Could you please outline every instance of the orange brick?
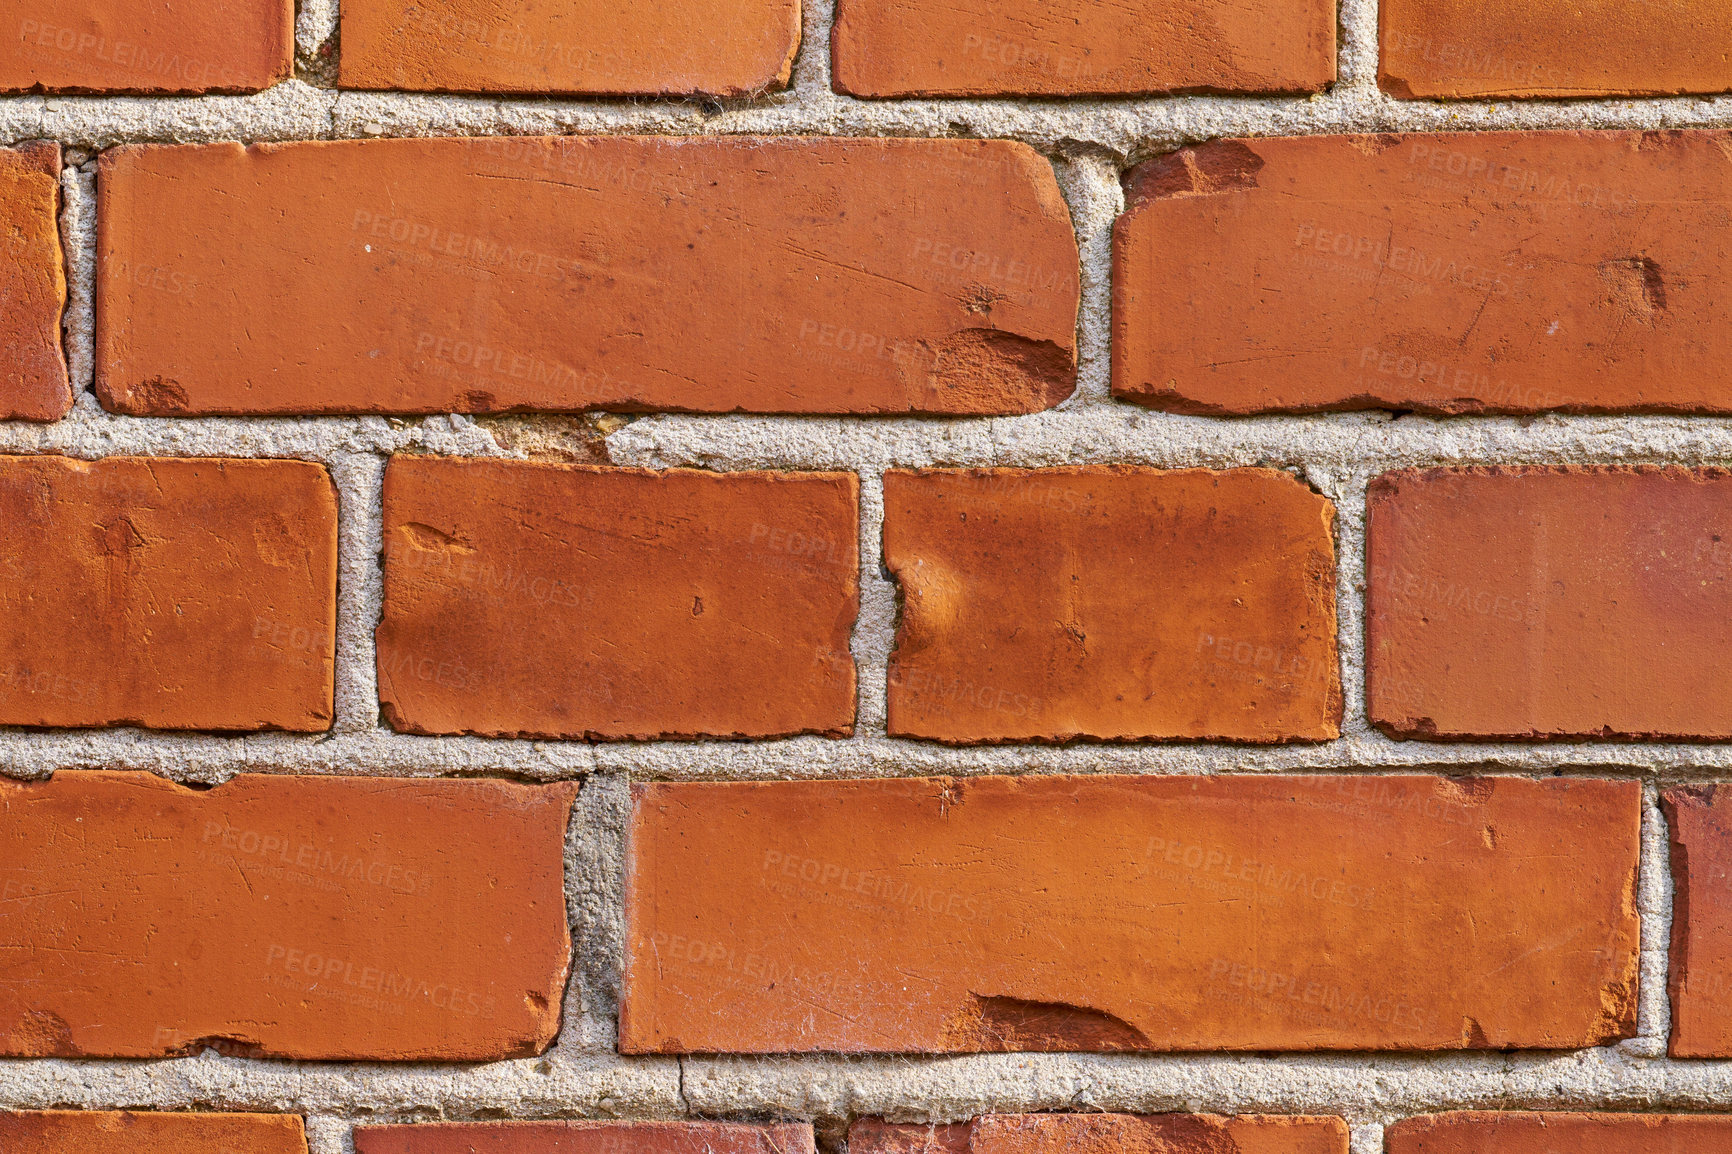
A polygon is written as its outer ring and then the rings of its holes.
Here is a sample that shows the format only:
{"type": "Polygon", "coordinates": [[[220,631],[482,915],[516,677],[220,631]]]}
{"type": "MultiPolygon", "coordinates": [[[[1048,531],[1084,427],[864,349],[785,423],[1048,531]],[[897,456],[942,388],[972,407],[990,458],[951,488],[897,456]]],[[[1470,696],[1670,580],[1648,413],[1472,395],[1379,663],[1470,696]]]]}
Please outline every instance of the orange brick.
{"type": "Polygon", "coordinates": [[[754,1125],[719,1122],[641,1122],[627,1123],[547,1121],[543,1122],[499,1122],[357,1127],[354,1133],[356,1154],[616,1154],[627,1150],[635,1154],[816,1154],[812,1130],[809,1124],[754,1125]]]}
{"type": "Polygon", "coordinates": [[[341,75],[344,88],[426,91],[747,96],[787,85],[800,37],[799,0],[690,0],[684,3],[624,6],[599,0],[569,0],[551,9],[528,0],[346,0],[341,9],[341,75]]]}
{"type": "Polygon", "coordinates": [[[1722,794],[1720,785],[1675,788],[1662,795],[1671,837],[1671,861],[1674,885],[1670,987],[1671,1017],[1671,1055],[1682,1058],[1732,1057],[1732,1008],[1728,1008],[1728,993],[1732,991],[1732,897],[1727,890],[1732,868],[1732,790],[1722,794]]]}
{"type": "Polygon", "coordinates": [[[8,7],[13,16],[0,41],[0,92],[177,94],[258,92],[288,78],[292,70],[294,7],[292,0],[15,0],[8,7]]]}
{"type": "Polygon", "coordinates": [[[1519,6],[1488,5],[1468,0],[1384,0],[1380,7],[1381,29],[1380,84],[1384,90],[1401,99],[1507,97],[1553,99],[1566,97],[1707,94],[1732,91],[1732,58],[1725,49],[1732,40],[1732,9],[1716,0],[1691,0],[1659,7],[1634,0],[1532,0],[1519,6]]]}
{"type": "Polygon", "coordinates": [[[61,341],[61,321],[66,289],[63,260],[58,231],[60,149],[57,143],[33,142],[14,149],[0,149],[0,223],[7,240],[8,258],[0,267],[0,311],[7,354],[0,382],[0,419],[57,420],[68,412],[73,401],[61,341]]]}
{"type": "Polygon", "coordinates": [[[836,90],[863,97],[1132,94],[1182,92],[1298,93],[1319,91],[1336,78],[1336,16],[1334,0],[1166,0],[1120,5],[1078,0],[839,0],[832,42],[836,90]]]}
{"type": "Polygon", "coordinates": [[[849,1130],[848,1154],[1126,1154],[1130,1152],[1189,1154],[1348,1154],[1348,1131],[1344,1120],[1334,1117],[1177,1114],[1144,1116],[1117,1114],[985,1115],[968,1123],[936,1126],[887,1124],[873,1118],[856,1121],[849,1130]]]}
{"type": "Polygon", "coordinates": [[[377,638],[380,697],[393,727],[413,733],[646,739],[664,736],[766,737],[809,732],[841,737],[852,732],[856,679],[849,638],[858,607],[858,481],[853,474],[659,472],[516,462],[400,457],[392,462],[385,481],[386,596],[377,638]]]}
{"type": "Polygon", "coordinates": [[[1608,1114],[1518,1112],[1460,1112],[1408,1118],[1386,1129],[1387,1154],[1552,1154],[1566,1150],[1574,1154],[1681,1154],[1689,1150],[1705,1154],[1732,1149],[1732,1117],[1721,1115],[1608,1114]]]}
{"type": "Polygon", "coordinates": [[[0,618],[14,624],[0,633],[0,725],[63,727],[131,725],[160,729],[324,731],[332,724],[336,556],[336,496],[323,467],[298,461],[152,458],[112,458],[94,462],[39,456],[0,458],[0,618]]]}
{"type": "Polygon", "coordinates": [[[1367,685],[1370,719],[1398,738],[1693,738],[1732,739],[1732,540],[1732,472],[1674,468],[1506,467],[1400,471],[1376,479],[1368,491],[1367,685]]]}
{"type": "Polygon", "coordinates": [[[1664,132],[1560,132],[1331,136],[1215,141],[1143,164],[1127,180],[1129,205],[1115,232],[1113,388],[1122,399],[1168,411],[1227,414],[1391,407],[1433,413],[1572,411],[1732,413],[1732,341],[1720,321],[1722,301],[1732,292],[1732,254],[1710,239],[1724,231],[1727,132],[1664,132]]]}
{"type": "Polygon", "coordinates": [[[1021,143],[959,140],[593,137],[315,142],[277,145],[125,146],[102,155],[97,393],[112,410],[140,414],[572,411],[590,409],[855,413],[1020,413],[1046,409],[1073,391],[1079,267],[1074,233],[1049,162],[1021,143]],[[138,269],[162,270],[159,280],[140,286],[138,269]]]}
{"type": "Polygon", "coordinates": [[[9,913],[0,923],[0,952],[31,979],[0,985],[0,1055],[150,1057],[197,1052],[208,1044],[231,1056],[363,1060],[481,1061],[538,1053],[554,1038],[569,959],[562,848],[576,785],[525,786],[508,782],[243,775],[210,791],[194,791],[144,773],[61,772],[45,783],[0,782],[0,885],[9,913]]]}
{"type": "Polygon", "coordinates": [[[1335,638],[1333,506],[1291,476],[1269,469],[1164,471],[1128,467],[891,472],[885,475],[885,563],[902,585],[904,606],[890,670],[890,733],[959,743],[1021,740],[1203,738],[1263,742],[1337,737],[1341,710],[1335,638]]]}
{"type": "Polygon", "coordinates": [[[626,1053],[1333,1050],[1563,1049],[1601,1044],[1634,1032],[1638,930],[1634,901],[1641,795],[1637,783],[1561,779],[1397,777],[1034,777],[840,782],[637,785],[630,843],[627,970],[620,1043],[626,1053]]]}
{"type": "Polygon", "coordinates": [[[66,1111],[0,1112],[0,1149],[25,1154],[275,1154],[307,1154],[301,1117],[285,1115],[66,1111]]]}

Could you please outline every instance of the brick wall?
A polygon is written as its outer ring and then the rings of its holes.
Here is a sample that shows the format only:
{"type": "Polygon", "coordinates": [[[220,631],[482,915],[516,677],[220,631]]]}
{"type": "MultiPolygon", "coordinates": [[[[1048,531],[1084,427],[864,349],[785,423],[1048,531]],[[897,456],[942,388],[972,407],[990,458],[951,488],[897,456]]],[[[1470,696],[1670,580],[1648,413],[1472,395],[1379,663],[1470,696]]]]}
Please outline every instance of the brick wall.
{"type": "Polygon", "coordinates": [[[1496,12],[1459,0],[1059,2],[868,0],[497,6],[473,0],[68,0],[15,7],[0,35],[0,327],[0,1058],[0,1151],[833,1154],[1649,1152],[1732,1149],[1732,817],[1715,784],[1732,774],[1732,407],[1729,9],[1596,0],[1496,12]]]}

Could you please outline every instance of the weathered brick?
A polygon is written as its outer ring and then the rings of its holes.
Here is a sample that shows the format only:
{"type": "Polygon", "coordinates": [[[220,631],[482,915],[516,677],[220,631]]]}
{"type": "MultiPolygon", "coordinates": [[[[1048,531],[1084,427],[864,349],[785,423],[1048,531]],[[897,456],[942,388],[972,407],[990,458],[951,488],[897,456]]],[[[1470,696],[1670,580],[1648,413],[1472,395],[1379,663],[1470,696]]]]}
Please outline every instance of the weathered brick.
{"type": "Polygon", "coordinates": [[[7,7],[12,17],[0,37],[0,92],[176,94],[261,91],[289,77],[292,69],[294,6],[292,0],[16,0],[7,7]]]}
{"type": "Polygon", "coordinates": [[[0,1149],[19,1154],[254,1154],[307,1154],[301,1117],[291,1115],[57,1111],[0,1112],[0,1149]]]}
{"type": "Polygon", "coordinates": [[[836,90],[863,97],[1130,94],[1180,92],[1292,93],[1319,91],[1335,79],[1336,19],[1334,0],[1158,0],[1135,4],[1103,4],[1087,0],[839,0],[832,42],[836,90]]]}
{"type": "Polygon", "coordinates": [[[1638,928],[1633,896],[1639,850],[1640,790],[1637,783],[1562,779],[1395,777],[1035,777],[837,782],[637,785],[630,841],[627,974],[620,1026],[624,1052],[953,1052],[1047,1050],[1417,1050],[1582,1047],[1631,1035],[1635,1022],[1638,928]]]}
{"type": "Polygon", "coordinates": [[[1554,1154],[1566,1150],[1573,1154],[1707,1154],[1732,1148],[1732,1116],[1601,1113],[1487,1112],[1446,1113],[1405,1119],[1386,1129],[1387,1154],[1554,1154]]]}
{"type": "Polygon", "coordinates": [[[1202,1114],[1133,1115],[1115,1114],[985,1115],[967,1123],[943,1125],[896,1125],[869,1118],[855,1122],[849,1130],[848,1154],[1348,1154],[1348,1132],[1344,1120],[1334,1117],[1244,1115],[1230,1117],[1202,1114]]]}
{"type": "Polygon", "coordinates": [[[1725,49],[1732,40],[1732,8],[1715,0],[1690,0],[1658,7],[1635,0],[1532,0],[1519,6],[1488,5],[1470,0],[1385,0],[1380,6],[1381,27],[1380,84],[1384,90],[1401,99],[1507,97],[1554,99],[1568,97],[1721,93],[1732,90],[1732,57],[1725,49]]]}
{"type": "Polygon", "coordinates": [[[624,1150],[637,1154],[816,1154],[812,1127],[807,1124],[779,1124],[759,1125],[718,1122],[644,1122],[622,1123],[567,1121],[499,1122],[357,1127],[354,1133],[356,1154],[617,1154],[624,1150]]]}
{"type": "Polygon", "coordinates": [[[0,325],[7,350],[0,381],[0,419],[51,421],[64,416],[73,402],[61,341],[61,320],[66,290],[62,252],[58,232],[60,149],[57,143],[33,142],[14,149],[0,149],[0,224],[6,238],[7,258],[0,266],[0,325]]]}
{"type": "Polygon", "coordinates": [[[1671,861],[1674,887],[1670,976],[1671,1031],[1670,1052],[1680,1058],[1732,1058],[1732,1011],[1728,995],[1732,993],[1732,893],[1728,885],[1732,864],[1732,792],[1715,785],[1675,788],[1662,795],[1671,838],[1671,861]]]}
{"type": "Polygon", "coordinates": [[[1569,738],[1732,738],[1732,513],[1732,472],[1676,468],[1501,467],[1399,471],[1377,478],[1368,489],[1367,698],[1372,723],[1395,737],[1546,739],[1569,738]]]}
{"type": "Polygon", "coordinates": [[[1228,414],[1389,407],[1436,413],[1571,411],[1732,412],[1732,338],[1720,320],[1721,303],[1732,290],[1732,252],[1714,240],[1725,231],[1730,133],[1716,132],[1560,132],[1329,136],[1215,141],[1143,164],[1127,179],[1129,207],[1115,229],[1113,384],[1120,398],[1169,411],[1228,414]]]}
{"type": "Polygon", "coordinates": [[[0,884],[9,913],[0,922],[0,953],[31,980],[0,984],[0,1054],[11,1057],[79,1056],[148,1057],[197,1052],[208,1044],[233,1057],[479,1061],[537,1053],[553,1039],[570,956],[563,888],[563,842],[576,785],[525,786],[511,782],[243,775],[210,791],[194,791],[142,772],[64,772],[37,784],[0,780],[0,884]]]}
{"type": "Polygon", "coordinates": [[[1022,413],[1047,408],[1072,392],[1079,270],[1075,237],[1050,164],[1025,145],[999,141],[866,139],[593,137],[312,142],[279,145],[137,146],[106,151],[101,167],[97,393],[112,410],[142,414],[416,412],[597,409],[846,413],[1022,413]],[[137,269],[165,269],[165,288],[137,284],[137,269]]]}
{"type": "Polygon", "coordinates": [[[698,0],[686,3],[621,5],[600,0],[568,0],[553,8],[526,0],[346,0],[341,9],[341,75],[344,88],[434,91],[746,96],[786,86],[800,39],[799,0],[698,0]]]}
{"type": "Polygon", "coordinates": [[[0,457],[0,618],[10,623],[0,634],[0,725],[55,727],[134,725],[158,729],[323,731],[332,723],[336,572],[336,496],[328,473],[319,465],[287,460],[116,458],[87,462],[54,456],[0,457]]]}
{"type": "Polygon", "coordinates": [[[519,462],[399,457],[388,468],[385,485],[386,596],[377,638],[380,696],[392,726],[413,733],[646,739],[663,736],[765,737],[810,732],[842,737],[852,730],[856,683],[849,639],[858,607],[858,481],[854,474],[658,472],[519,462]]]}
{"type": "Polygon", "coordinates": [[[1165,471],[1129,467],[1083,467],[1074,469],[894,471],[884,476],[884,561],[901,584],[905,602],[889,674],[889,732],[957,743],[1020,740],[1206,738],[1262,742],[1337,737],[1341,708],[1335,636],[1333,506],[1288,474],[1266,469],[1165,471]]]}

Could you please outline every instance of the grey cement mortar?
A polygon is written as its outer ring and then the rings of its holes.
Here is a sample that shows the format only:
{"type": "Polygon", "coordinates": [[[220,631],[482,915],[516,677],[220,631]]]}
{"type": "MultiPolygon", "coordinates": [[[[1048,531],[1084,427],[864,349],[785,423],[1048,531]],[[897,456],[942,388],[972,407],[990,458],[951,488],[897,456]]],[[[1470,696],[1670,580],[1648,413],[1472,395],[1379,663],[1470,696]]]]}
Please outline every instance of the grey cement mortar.
{"type": "MultiPolygon", "coordinates": [[[[1110,230],[1123,201],[1118,178],[1129,162],[1208,137],[1352,131],[1732,127],[1732,98],[1546,102],[1401,103],[1376,91],[1376,0],[1346,0],[1341,14],[1341,82],[1311,99],[1188,98],[1066,101],[858,101],[829,91],[829,3],[809,4],[792,88],[754,102],[499,99],[336,92],[318,52],[337,32],[337,0],[302,0],[296,26],[298,77],[260,96],[166,99],[27,97],[0,100],[0,142],[53,137],[68,147],[62,228],[70,280],[65,336],[78,399],[73,416],[53,426],[0,425],[0,452],[294,457],[325,464],[338,488],[341,513],[336,722],[330,735],[219,737],[122,731],[0,733],[0,769],[25,778],[73,767],[128,767],[211,784],[245,771],[412,776],[498,774],[532,780],[585,779],[566,847],[574,960],[557,1044],[538,1058],[468,1066],[274,1062],[204,1055],[163,1061],[0,1061],[0,1108],[130,1108],[292,1111],[307,1115],[311,1154],[351,1154],[354,1123],[504,1117],[813,1119],[830,1143],[850,1119],[872,1113],[909,1121],[956,1121],[990,1110],[1180,1110],[1342,1113],[1353,1123],[1352,1154],[1380,1151],[1384,1124],[1418,1112],[1463,1108],[1732,1109],[1732,1064],[1664,1058],[1669,1009],[1664,982],[1673,896],[1657,790],[1667,782],[1725,779],[1732,771],[1732,746],[1659,743],[1437,744],[1393,742],[1365,724],[1363,684],[1364,494],[1369,479],[1390,468],[1431,464],[1641,462],[1732,466],[1732,430],[1724,419],[1659,417],[1430,418],[1364,414],[1225,420],[1143,412],[1109,396],[1110,230]],[[1077,394],[1051,412],[1023,418],[949,421],[665,416],[636,419],[606,438],[614,463],[656,467],[844,469],[861,475],[861,612],[852,645],[861,675],[858,735],[848,740],[612,745],[400,736],[380,726],[371,642],[381,605],[381,477],[392,452],[512,456],[484,422],[465,417],[157,420],[109,416],[93,399],[94,150],[118,143],[594,132],[976,136],[1023,140],[1050,158],[1076,224],[1083,265],[1077,394]],[[1642,930],[1639,1036],[1617,1046],[1572,1053],[1408,1055],[986,1055],[961,1057],[623,1058],[614,1053],[624,932],[622,867],[630,780],[849,777],[923,774],[1333,772],[1379,768],[1539,775],[1557,772],[1641,779],[1645,798],[1638,900],[1642,930]],[[1337,742],[1260,748],[1202,744],[955,749],[886,737],[884,679],[895,626],[896,588],[881,573],[882,470],[933,465],[1057,465],[1106,461],[1171,467],[1267,465],[1295,470],[1337,503],[1344,734],[1337,742]]],[[[567,434],[550,420],[539,443],[557,446],[567,434]]]]}

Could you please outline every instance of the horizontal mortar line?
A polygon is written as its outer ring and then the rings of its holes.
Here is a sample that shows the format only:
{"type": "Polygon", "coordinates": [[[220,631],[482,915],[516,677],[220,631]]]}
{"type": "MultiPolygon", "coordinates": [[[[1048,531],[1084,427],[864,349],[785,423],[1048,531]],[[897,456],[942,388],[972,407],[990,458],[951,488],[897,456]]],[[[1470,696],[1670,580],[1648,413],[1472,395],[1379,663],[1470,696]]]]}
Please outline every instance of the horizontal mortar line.
{"type": "Polygon", "coordinates": [[[1195,96],[1060,99],[1022,98],[866,101],[811,89],[711,114],[701,103],[661,100],[643,102],[494,95],[475,97],[320,89],[292,80],[264,93],[246,96],[123,97],[74,95],[10,99],[0,104],[0,139],[14,142],[45,134],[94,147],[138,137],[183,140],[349,139],[385,135],[492,135],[525,131],[613,133],[880,135],[948,136],[959,121],[974,135],[1024,137],[1055,145],[1068,140],[1128,148],[1147,135],[1176,141],[1214,135],[1314,134],[1347,131],[1424,131],[1514,128],[1724,127],[1732,124],[1732,98],[1666,97],[1533,102],[1498,100],[1439,103],[1395,101],[1361,84],[1343,86],[1317,97],[1195,96]]]}
{"type": "MultiPolygon", "coordinates": [[[[684,1090],[693,1117],[890,1117],[902,1120],[961,1121],[983,1113],[1077,1109],[1141,1113],[1182,1112],[1338,1113],[1355,1122],[1381,1122],[1448,1109],[1582,1109],[1697,1112],[1723,1110],[1732,1090],[1732,1062],[1638,1058],[1594,1051],[1551,1054],[1397,1056],[1051,1055],[685,1058],[684,1090]]],[[[364,1122],[494,1119],[502,1109],[513,1118],[679,1118],[675,1061],[584,1056],[580,1069],[558,1057],[449,1068],[368,1064],[301,1064],[213,1057],[123,1062],[57,1059],[0,1063],[0,1108],[199,1108],[336,1115],[364,1122]]]]}
{"type": "Polygon", "coordinates": [[[40,777],[60,769],[142,769],[192,784],[218,781],[249,771],[437,779],[504,773],[549,781],[618,773],[644,780],[840,780],[902,776],[1021,774],[1147,774],[1438,772],[1545,773],[1700,781],[1732,773],[1732,744],[1602,742],[1504,743],[1415,743],[1366,734],[1317,745],[1248,746],[1186,742],[958,747],[879,736],[842,740],[801,738],[746,742],[599,743],[344,733],[320,738],[269,734],[229,737],[107,730],[0,731],[0,773],[23,778],[40,777]]]}
{"type": "MultiPolygon", "coordinates": [[[[1424,464],[1671,463],[1732,465],[1732,418],[1723,416],[1542,414],[1537,416],[1394,417],[1382,411],[1255,417],[1208,417],[1161,413],[1126,404],[1104,404],[1016,417],[967,418],[775,416],[658,414],[642,416],[605,439],[617,465],[661,458],[676,464],[700,463],[730,468],[839,468],[866,471],[937,464],[1043,467],[1104,463],[1242,466],[1261,463],[1326,466],[1364,477],[1390,467],[1424,464]]],[[[326,461],[350,454],[414,453],[522,457],[498,445],[484,424],[462,414],[391,420],[383,417],[232,418],[139,418],[79,413],[53,424],[0,423],[0,454],[59,453],[92,460],[118,455],[284,457],[326,461]]]]}

